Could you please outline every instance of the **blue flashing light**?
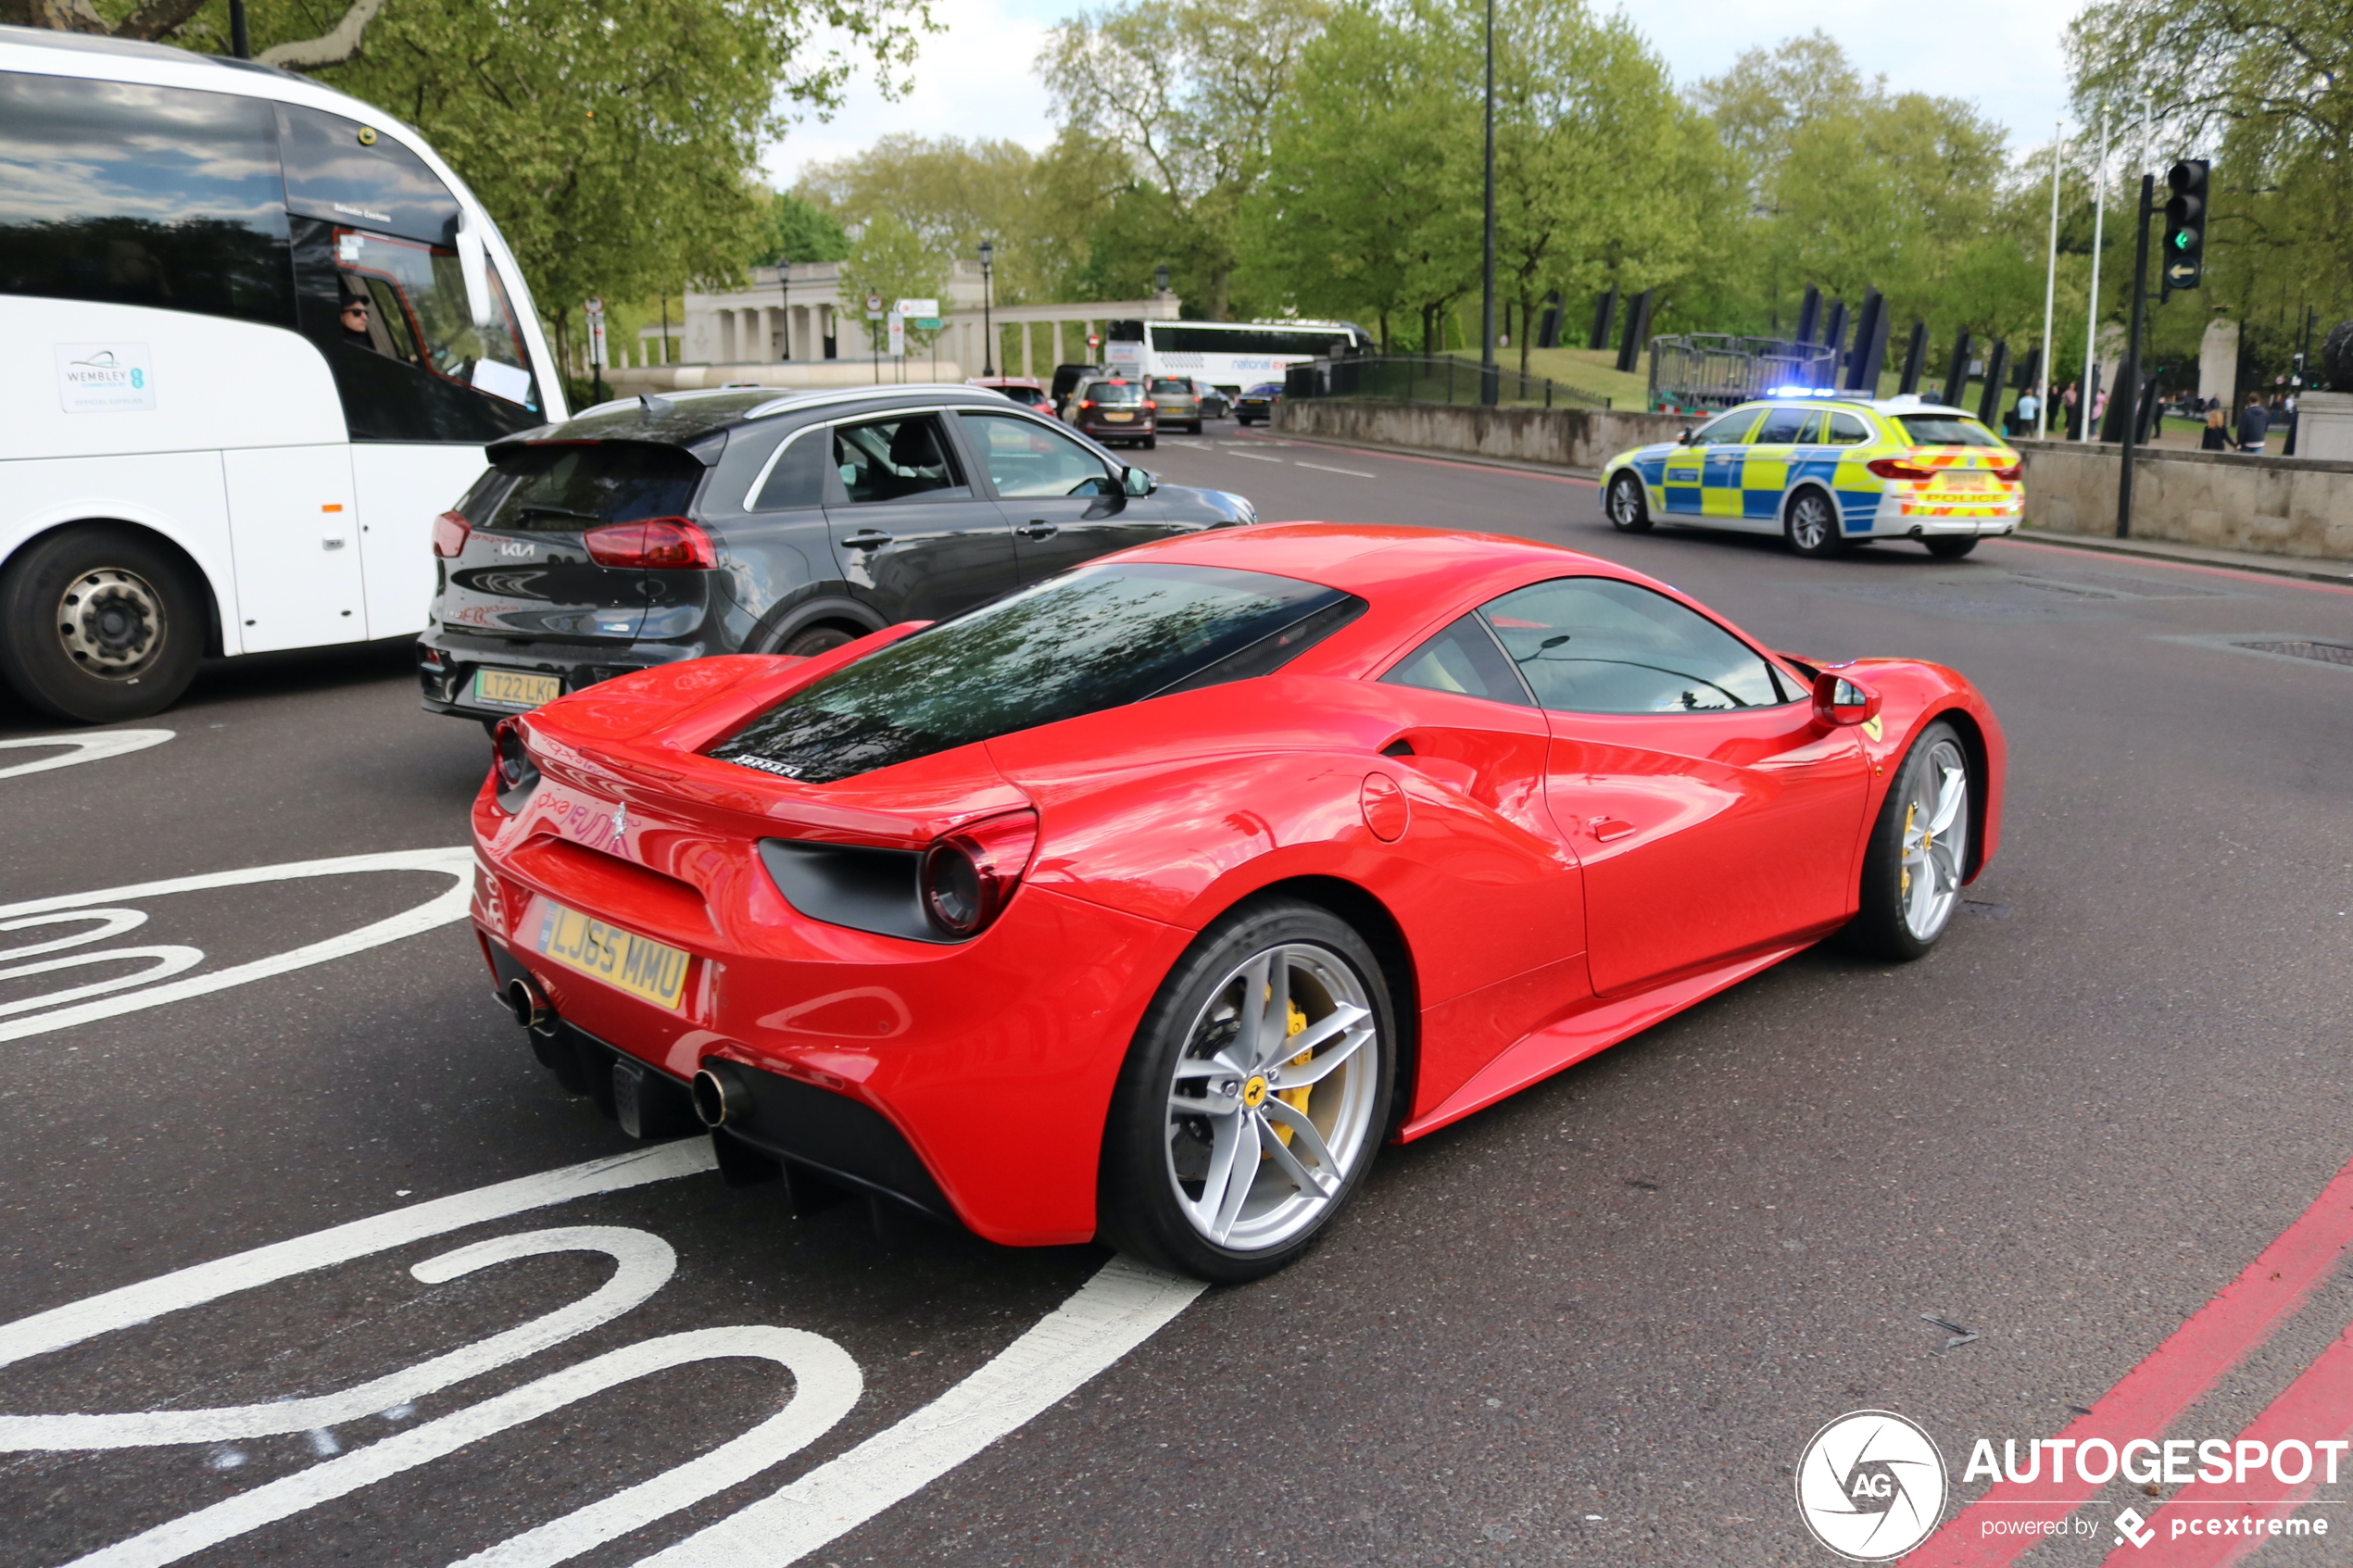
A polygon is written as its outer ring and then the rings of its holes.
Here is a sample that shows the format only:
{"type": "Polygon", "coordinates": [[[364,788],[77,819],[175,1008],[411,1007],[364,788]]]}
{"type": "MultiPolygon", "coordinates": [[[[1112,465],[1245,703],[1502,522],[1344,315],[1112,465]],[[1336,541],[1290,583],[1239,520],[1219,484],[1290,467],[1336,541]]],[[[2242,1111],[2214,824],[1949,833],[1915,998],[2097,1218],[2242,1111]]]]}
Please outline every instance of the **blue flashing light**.
{"type": "Polygon", "coordinates": [[[1793,385],[1769,389],[1767,395],[1778,397],[1829,396],[1842,395],[1836,388],[1818,388],[1801,385],[1793,385]]]}

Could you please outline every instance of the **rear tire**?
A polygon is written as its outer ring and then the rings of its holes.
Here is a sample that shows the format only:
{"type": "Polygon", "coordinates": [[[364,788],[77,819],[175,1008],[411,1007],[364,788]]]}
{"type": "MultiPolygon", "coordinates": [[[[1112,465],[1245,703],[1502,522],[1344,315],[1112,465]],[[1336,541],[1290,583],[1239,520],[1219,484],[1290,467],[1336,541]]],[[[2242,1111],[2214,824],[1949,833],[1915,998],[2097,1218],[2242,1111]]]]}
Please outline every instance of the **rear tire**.
{"type": "Polygon", "coordinates": [[[1858,914],[1841,934],[1842,945],[1871,958],[1906,962],[1923,957],[1944,935],[1958,908],[1973,825],[1968,794],[1974,784],[1969,753],[1953,724],[1941,720],[1922,729],[1898,768],[1868,842],[1860,884],[1858,914]]]}
{"type": "Polygon", "coordinates": [[[1321,906],[1271,898],[1230,912],[1198,938],[1164,982],[1130,1045],[1106,1126],[1098,1199],[1101,1238],[1141,1259],[1218,1284],[1240,1284],[1273,1273],[1306,1252],[1352,1195],[1387,1133],[1396,1067],[1396,1029],[1385,976],[1373,952],[1354,929],[1321,906]],[[1311,1042],[1294,1055],[1292,1038],[1311,1042]]]}
{"type": "Polygon", "coordinates": [[[1156,449],[1156,437],[1144,437],[1140,443],[1141,447],[1147,450],[1156,449]]]}
{"type": "Polygon", "coordinates": [[[1784,536],[1793,553],[1812,558],[1831,558],[1845,553],[1846,542],[1840,532],[1840,523],[1836,507],[1820,489],[1809,486],[1798,491],[1788,502],[1784,515],[1784,536]]]}
{"type": "Polygon", "coordinates": [[[1203,434],[1203,420],[1196,419],[1190,422],[1187,428],[1189,433],[1196,435],[1203,434]]]}
{"type": "Polygon", "coordinates": [[[1934,537],[1922,540],[1931,557],[1941,559],[1956,559],[1965,558],[1972,552],[1978,544],[1977,536],[1962,537],[1934,537]]]}
{"type": "Polygon", "coordinates": [[[775,652],[786,657],[814,657],[845,646],[863,633],[831,624],[821,624],[801,629],[775,652]]]}
{"type": "Polygon", "coordinates": [[[83,723],[115,722],[150,716],[173,705],[186,691],[201,659],[206,617],[200,590],[176,555],[138,531],[120,525],[90,524],[60,530],[23,549],[0,576],[0,676],[32,707],[57,719],[83,723]]]}
{"type": "Polygon", "coordinates": [[[1637,476],[1630,472],[1622,471],[1610,482],[1606,508],[1613,527],[1622,533],[1648,532],[1652,526],[1644,488],[1637,476]]]}

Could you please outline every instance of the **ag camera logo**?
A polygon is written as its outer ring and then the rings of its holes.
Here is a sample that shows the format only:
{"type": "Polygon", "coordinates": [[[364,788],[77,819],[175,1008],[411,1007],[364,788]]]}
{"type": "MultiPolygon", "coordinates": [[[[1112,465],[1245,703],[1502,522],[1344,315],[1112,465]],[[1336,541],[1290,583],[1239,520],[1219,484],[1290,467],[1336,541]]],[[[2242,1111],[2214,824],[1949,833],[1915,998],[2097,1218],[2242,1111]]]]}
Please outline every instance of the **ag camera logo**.
{"type": "Polygon", "coordinates": [[[1899,1558],[1927,1538],[1942,1519],[1947,1498],[1947,1474],[1939,1449],[1922,1427],[1893,1412],[1867,1409],[1840,1417],[1822,1427],[1806,1445],[1797,1467],[1795,1490],[1800,1515],[1812,1534],[1825,1548],[1851,1561],[1875,1563],[1899,1558]]]}

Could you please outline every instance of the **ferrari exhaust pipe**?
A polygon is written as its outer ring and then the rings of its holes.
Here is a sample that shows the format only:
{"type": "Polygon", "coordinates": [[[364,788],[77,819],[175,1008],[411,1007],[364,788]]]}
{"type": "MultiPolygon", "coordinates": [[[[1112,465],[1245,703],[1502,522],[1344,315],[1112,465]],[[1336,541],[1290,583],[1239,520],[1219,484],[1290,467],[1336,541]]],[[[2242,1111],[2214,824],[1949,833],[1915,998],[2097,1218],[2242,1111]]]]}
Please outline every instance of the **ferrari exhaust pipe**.
{"type": "Polygon", "coordinates": [[[692,1080],[690,1094],[696,1113],[707,1127],[717,1128],[749,1119],[753,1104],[750,1086],[735,1068],[724,1061],[715,1061],[700,1070],[692,1080]]]}
{"type": "Polygon", "coordinates": [[[510,982],[501,993],[502,1001],[520,1025],[541,1036],[553,1035],[558,1021],[555,1011],[536,985],[528,979],[519,978],[510,982]]]}

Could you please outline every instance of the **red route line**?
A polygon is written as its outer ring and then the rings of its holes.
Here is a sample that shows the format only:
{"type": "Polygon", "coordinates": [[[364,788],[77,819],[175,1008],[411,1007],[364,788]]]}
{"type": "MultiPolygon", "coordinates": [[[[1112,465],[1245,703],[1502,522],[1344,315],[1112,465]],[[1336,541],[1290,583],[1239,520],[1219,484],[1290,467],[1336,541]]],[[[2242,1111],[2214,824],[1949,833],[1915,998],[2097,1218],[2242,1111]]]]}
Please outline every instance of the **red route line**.
{"type": "MultiPolygon", "coordinates": [[[[2312,1499],[2327,1472],[2328,1457],[2315,1452],[2306,1481],[2283,1485],[2267,1469],[2248,1476],[2247,1482],[2192,1483],[2160,1509],[2151,1523],[2161,1534],[2153,1557],[2127,1545],[2109,1554],[2108,1565],[2137,1561],[2161,1563],[2166,1568],[2221,1568],[2243,1560],[2274,1538],[2270,1533],[2171,1537],[2170,1516],[2174,1509],[2195,1509],[2205,1518],[2251,1517],[2261,1522],[2291,1515],[2312,1499]]],[[[2347,1328],[2237,1436],[2264,1441],[2267,1450],[2288,1437],[2304,1441],[2353,1438],[2353,1328],[2347,1328]]],[[[2344,1477],[2346,1454],[2338,1453],[2338,1475],[2344,1477]]]]}
{"type": "MultiPolygon", "coordinates": [[[[2085,1415],[2057,1435],[2077,1441],[2101,1437],[2119,1447],[2133,1437],[2157,1437],[2303,1306],[2311,1290],[2331,1273],[2353,1236],[2353,1162],[2347,1162],[2307,1210],[2235,1279],[2130,1372],[2085,1415]]],[[[2047,1475],[2028,1483],[1997,1482],[1905,1561],[1906,1568],[2001,1568],[2044,1543],[2039,1535],[1981,1536],[1981,1524],[1995,1510],[2016,1522],[2067,1518],[2104,1488],[2082,1481],[2070,1464],[2067,1481],[2057,1485],[2047,1475]]],[[[2319,1362],[2289,1392],[2319,1372],[2319,1362]]]]}

